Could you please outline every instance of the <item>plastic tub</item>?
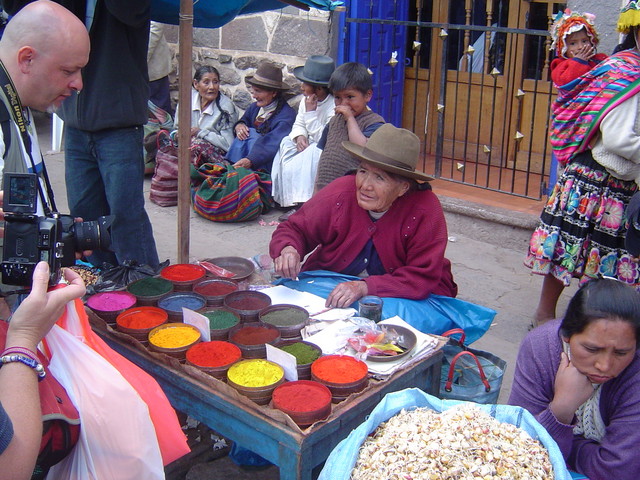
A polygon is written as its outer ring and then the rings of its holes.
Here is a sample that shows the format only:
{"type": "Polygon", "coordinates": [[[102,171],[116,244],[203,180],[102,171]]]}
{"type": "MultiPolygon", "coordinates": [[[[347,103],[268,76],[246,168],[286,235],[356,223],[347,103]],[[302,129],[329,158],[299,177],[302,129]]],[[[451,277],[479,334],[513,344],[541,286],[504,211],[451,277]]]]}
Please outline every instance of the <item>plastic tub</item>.
{"type": "Polygon", "coordinates": [[[326,386],[314,381],[300,380],[299,381],[287,382],[279,386],[273,391],[272,400],[274,408],[279,409],[291,417],[298,426],[303,427],[307,427],[316,422],[327,418],[331,412],[332,396],[331,392],[326,386]]]}
{"type": "Polygon", "coordinates": [[[148,277],[130,283],[127,287],[127,291],[137,297],[137,306],[157,306],[158,301],[173,291],[173,283],[170,281],[160,277],[148,277]]]}
{"type": "Polygon", "coordinates": [[[157,307],[147,306],[138,306],[126,310],[117,316],[116,323],[117,330],[132,336],[145,345],[148,345],[148,334],[154,328],[160,325],[167,323],[168,319],[167,312],[157,307]]]}
{"type": "Polygon", "coordinates": [[[311,379],[320,383],[328,387],[332,394],[332,399],[333,403],[338,403],[344,400],[350,395],[364,390],[367,386],[369,381],[368,374],[368,367],[365,363],[350,356],[344,355],[328,355],[319,358],[311,364],[311,379]],[[335,377],[340,377],[348,380],[344,382],[336,382],[335,377]]]}
{"type": "Polygon", "coordinates": [[[223,303],[224,306],[240,315],[242,322],[258,322],[260,311],[271,305],[271,298],[267,295],[261,292],[245,290],[246,291],[236,291],[225,296],[223,303]]]}
{"type": "Polygon", "coordinates": [[[198,312],[206,306],[206,301],[204,297],[194,292],[174,292],[167,295],[158,301],[158,307],[168,312],[169,319],[168,317],[169,322],[183,322],[183,317],[182,308],[184,307],[198,312]]]}
{"type": "Polygon", "coordinates": [[[174,286],[174,291],[191,291],[194,285],[203,279],[206,274],[206,270],[202,266],[191,264],[174,264],[161,269],[160,276],[172,282],[174,286]]]}
{"type": "Polygon", "coordinates": [[[280,341],[280,334],[276,327],[259,322],[244,323],[232,328],[229,332],[229,341],[237,345],[242,351],[243,358],[266,358],[266,344],[277,345],[280,341]]]}
{"type": "Polygon", "coordinates": [[[284,382],[284,370],[277,364],[264,359],[250,359],[237,362],[230,367],[227,373],[227,383],[240,393],[246,396],[259,405],[267,405],[271,400],[272,394],[276,387],[284,382]],[[250,376],[243,373],[250,369],[253,373],[250,376]]]}
{"type": "Polygon", "coordinates": [[[233,281],[220,278],[203,280],[194,285],[193,291],[204,296],[207,301],[207,306],[222,306],[224,298],[229,294],[238,290],[238,285],[233,281]]]}
{"type": "Polygon", "coordinates": [[[113,291],[111,292],[103,292],[97,293],[88,298],[86,305],[106,322],[112,325],[115,324],[117,316],[126,310],[135,306],[137,301],[136,297],[130,293],[125,291],[113,291]]]}
{"type": "Polygon", "coordinates": [[[309,314],[307,310],[299,306],[286,304],[272,305],[260,311],[259,318],[262,322],[273,325],[278,329],[283,340],[294,338],[296,339],[301,338],[301,331],[305,326],[309,318],[309,314]]]}
{"type": "Polygon", "coordinates": [[[191,365],[223,381],[226,381],[226,374],[229,368],[235,363],[241,359],[241,351],[236,345],[223,341],[212,341],[208,342],[201,342],[194,345],[187,350],[186,355],[186,363],[191,365]]]}
{"type": "Polygon", "coordinates": [[[160,353],[164,353],[183,361],[185,360],[186,353],[189,348],[201,341],[201,335],[198,329],[192,325],[177,323],[166,323],[151,330],[148,337],[149,341],[149,348],[153,351],[160,353]],[[175,346],[169,347],[157,344],[160,338],[168,339],[174,342],[175,346]]]}
{"type": "Polygon", "coordinates": [[[279,348],[295,356],[297,361],[297,366],[298,380],[309,380],[311,377],[311,366],[313,362],[322,356],[322,349],[313,343],[303,341],[287,342],[285,345],[283,340],[283,345],[280,345],[279,348]],[[310,356],[313,358],[309,361],[301,362],[301,358],[310,356]],[[302,350],[298,347],[292,347],[297,345],[302,345],[304,346],[302,350]]]}
{"type": "Polygon", "coordinates": [[[229,331],[240,323],[240,316],[236,313],[224,307],[208,307],[198,312],[210,319],[209,320],[211,340],[226,341],[228,340],[229,331]]]}

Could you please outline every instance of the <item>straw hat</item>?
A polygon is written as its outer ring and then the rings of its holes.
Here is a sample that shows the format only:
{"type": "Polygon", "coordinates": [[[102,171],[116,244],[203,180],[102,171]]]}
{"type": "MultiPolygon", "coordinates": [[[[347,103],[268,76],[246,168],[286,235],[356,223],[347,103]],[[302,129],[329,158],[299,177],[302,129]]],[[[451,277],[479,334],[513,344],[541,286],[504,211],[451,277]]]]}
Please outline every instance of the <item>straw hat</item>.
{"type": "Polygon", "coordinates": [[[250,84],[274,90],[287,90],[290,88],[282,79],[282,73],[281,69],[271,62],[265,61],[260,64],[253,75],[247,75],[244,81],[250,84]]]}
{"type": "Polygon", "coordinates": [[[388,172],[419,181],[430,181],[434,178],[415,170],[420,154],[420,140],[415,134],[408,130],[396,127],[389,123],[385,123],[374,132],[368,140],[365,146],[361,146],[349,141],[342,142],[343,147],[353,156],[369,163],[388,172]]]}
{"type": "Polygon", "coordinates": [[[322,55],[313,55],[306,60],[305,65],[294,68],[293,75],[300,81],[315,85],[324,86],[328,86],[329,80],[335,68],[335,61],[330,57],[322,55]]]}

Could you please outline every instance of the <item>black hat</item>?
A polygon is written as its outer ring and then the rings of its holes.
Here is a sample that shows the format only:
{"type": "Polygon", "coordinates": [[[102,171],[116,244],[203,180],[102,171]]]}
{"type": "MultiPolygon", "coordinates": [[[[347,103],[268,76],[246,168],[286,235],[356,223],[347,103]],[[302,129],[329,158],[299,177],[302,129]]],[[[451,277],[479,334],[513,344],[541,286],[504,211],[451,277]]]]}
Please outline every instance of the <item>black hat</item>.
{"type": "Polygon", "coordinates": [[[335,61],[330,57],[322,55],[312,55],[307,60],[304,66],[294,68],[293,73],[296,78],[303,82],[315,85],[324,86],[328,86],[329,80],[335,68],[335,61]]]}
{"type": "Polygon", "coordinates": [[[633,195],[627,207],[625,214],[627,221],[627,231],[625,239],[625,245],[626,249],[632,256],[636,257],[640,256],[640,191],[633,195]]]}

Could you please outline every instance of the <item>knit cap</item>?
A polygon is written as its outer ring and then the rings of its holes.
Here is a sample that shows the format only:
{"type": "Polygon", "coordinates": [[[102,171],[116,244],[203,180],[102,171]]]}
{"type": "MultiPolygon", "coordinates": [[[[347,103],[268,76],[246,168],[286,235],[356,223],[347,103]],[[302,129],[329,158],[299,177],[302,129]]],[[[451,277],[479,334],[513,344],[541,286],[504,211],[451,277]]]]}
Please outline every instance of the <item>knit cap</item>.
{"type": "Polygon", "coordinates": [[[567,36],[580,31],[584,29],[591,42],[594,47],[598,46],[599,40],[594,23],[595,15],[586,12],[582,14],[567,9],[562,12],[557,13],[551,28],[550,33],[553,41],[550,47],[551,50],[556,50],[556,54],[560,57],[566,57],[567,46],[566,41],[567,36]]]}

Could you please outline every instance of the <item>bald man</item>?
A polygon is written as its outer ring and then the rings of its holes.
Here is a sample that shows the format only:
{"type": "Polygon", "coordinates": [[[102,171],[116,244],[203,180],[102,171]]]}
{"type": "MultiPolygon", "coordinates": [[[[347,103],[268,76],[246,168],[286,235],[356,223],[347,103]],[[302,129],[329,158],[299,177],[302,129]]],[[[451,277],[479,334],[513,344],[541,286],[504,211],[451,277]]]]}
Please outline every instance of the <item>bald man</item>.
{"type": "MultiPolygon", "coordinates": [[[[0,42],[0,119],[2,126],[0,141],[0,174],[4,171],[42,173],[42,160],[30,108],[42,111],[55,111],[65,99],[82,89],[81,69],[87,64],[89,56],[89,36],[83,23],[66,8],[47,0],[39,0],[28,5],[14,16],[7,25],[0,42]]],[[[44,213],[39,203],[39,214],[44,213]]]]}

